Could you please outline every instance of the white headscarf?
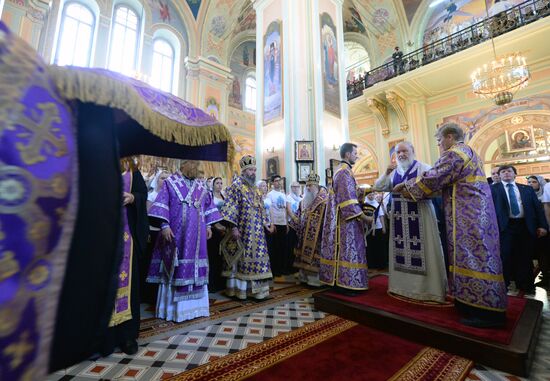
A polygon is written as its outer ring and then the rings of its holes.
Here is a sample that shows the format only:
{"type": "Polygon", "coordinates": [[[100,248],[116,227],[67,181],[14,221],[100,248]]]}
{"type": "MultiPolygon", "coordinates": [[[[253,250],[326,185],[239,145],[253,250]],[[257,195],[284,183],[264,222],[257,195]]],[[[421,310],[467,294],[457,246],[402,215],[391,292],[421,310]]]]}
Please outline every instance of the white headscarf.
{"type": "Polygon", "coordinates": [[[149,186],[148,199],[149,201],[154,202],[155,199],[158,194],[159,190],[157,189],[158,185],[158,180],[160,176],[164,173],[169,173],[165,170],[161,169],[159,169],[155,175],[149,186]]]}
{"type": "Polygon", "coordinates": [[[539,201],[542,200],[543,195],[544,193],[544,189],[546,182],[546,181],[543,176],[538,175],[534,175],[535,178],[536,176],[538,183],[539,181],[539,190],[534,192],[536,193],[539,200],[539,201]]]}

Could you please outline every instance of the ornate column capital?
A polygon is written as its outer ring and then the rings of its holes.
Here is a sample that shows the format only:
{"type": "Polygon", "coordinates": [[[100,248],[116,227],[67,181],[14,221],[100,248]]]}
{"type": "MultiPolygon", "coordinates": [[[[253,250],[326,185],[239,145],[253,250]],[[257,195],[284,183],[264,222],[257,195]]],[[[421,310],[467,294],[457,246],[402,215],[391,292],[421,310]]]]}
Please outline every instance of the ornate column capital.
{"type": "Polygon", "coordinates": [[[203,57],[187,57],[184,62],[188,78],[194,78],[201,77],[209,79],[216,82],[221,82],[228,86],[231,82],[233,77],[230,68],[217,63],[203,57]]]}
{"type": "Polygon", "coordinates": [[[386,99],[391,106],[397,114],[400,126],[401,132],[406,133],[409,129],[408,121],[406,114],[406,107],[405,100],[393,91],[388,90],[385,94],[386,95],[386,99]]]}
{"type": "Polygon", "coordinates": [[[366,99],[367,105],[374,115],[378,121],[380,125],[381,131],[383,136],[386,137],[389,135],[390,131],[388,120],[388,113],[387,106],[374,97],[370,97],[366,99]]]}

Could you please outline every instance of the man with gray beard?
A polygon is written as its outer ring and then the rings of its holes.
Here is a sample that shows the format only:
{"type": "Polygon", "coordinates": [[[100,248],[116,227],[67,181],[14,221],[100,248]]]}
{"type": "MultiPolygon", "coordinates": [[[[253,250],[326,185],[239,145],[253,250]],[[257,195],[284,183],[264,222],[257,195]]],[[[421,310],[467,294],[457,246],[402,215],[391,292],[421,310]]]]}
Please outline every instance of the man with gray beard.
{"type": "Polygon", "coordinates": [[[298,242],[295,251],[295,258],[294,265],[299,271],[299,280],[311,286],[319,287],[321,285],[319,279],[319,266],[324,216],[328,198],[328,193],[325,188],[319,187],[320,176],[312,172],[308,177],[306,184],[306,188],[304,197],[297,210],[293,215],[291,226],[297,233],[298,242]]]}
{"type": "Polygon", "coordinates": [[[229,187],[225,189],[226,199],[221,211],[226,223],[230,225],[232,242],[228,240],[221,241],[224,246],[221,250],[224,255],[224,270],[222,275],[228,278],[226,291],[226,295],[245,300],[248,296],[258,299],[265,299],[269,294],[269,280],[272,276],[264,228],[270,229],[270,224],[267,218],[261,193],[255,185],[256,177],[256,161],[254,157],[247,155],[240,159],[241,176],[237,176],[229,187]],[[235,241],[240,241],[242,250],[233,250],[225,248],[235,247],[235,241]]]}
{"type": "MultiPolygon", "coordinates": [[[[390,224],[389,270],[389,284],[388,291],[394,294],[421,301],[432,302],[445,302],[447,282],[443,252],[437,226],[437,220],[431,200],[421,200],[416,202],[405,198],[400,194],[393,193],[392,198],[390,224]]],[[[406,181],[420,176],[432,167],[415,160],[414,148],[410,142],[401,142],[396,146],[397,165],[390,165],[385,172],[375,183],[375,188],[380,191],[390,191],[397,185],[406,181]]]]}

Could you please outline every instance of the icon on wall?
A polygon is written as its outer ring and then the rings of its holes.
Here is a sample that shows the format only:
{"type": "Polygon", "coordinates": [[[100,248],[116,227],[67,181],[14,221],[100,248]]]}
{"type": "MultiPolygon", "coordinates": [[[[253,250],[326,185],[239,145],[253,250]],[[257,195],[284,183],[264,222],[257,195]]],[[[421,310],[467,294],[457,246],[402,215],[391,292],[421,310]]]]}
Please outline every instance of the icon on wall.
{"type": "Polygon", "coordinates": [[[280,174],[279,173],[279,159],[277,155],[276,157],[272,157],[266,160],[266,174],[267,178],[271,178],[272,176],[280,174]]]}
{"type": "Polygon", "coordinates": [[[535,150],[536,148],[533,129],[532,125],[527,127],[521,127],[511,130],[506,130],[506,138],[507,148],[508,152],[517,152],[535,150]]]}
{"type": "Polygon", "coordinates": [[[295,161],[299,162],[300,161],[314,161],[314,141],[295,141],[295,161]]]}
{"type": "Polygon", "coordinates": [[[313,169],[313,163],[311,162],[299,162],[297,163],[298,173],[298,181],[302,182],[306,182],[310,173],[312,173],[313,169]]]}

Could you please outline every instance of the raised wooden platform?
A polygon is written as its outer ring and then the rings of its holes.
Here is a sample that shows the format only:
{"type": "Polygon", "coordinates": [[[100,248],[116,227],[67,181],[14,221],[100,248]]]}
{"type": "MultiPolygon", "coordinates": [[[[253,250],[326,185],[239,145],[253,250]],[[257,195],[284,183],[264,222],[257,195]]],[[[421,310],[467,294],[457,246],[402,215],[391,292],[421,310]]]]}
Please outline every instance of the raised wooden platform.
{"type": "Polygon", "coordinates": [[[485,341],[466,334],[449,329],[436,326],[371,307],[354,303],[336,298],[325,291],[314,295],[315,308],[398,336],[425,345],[440,349],[472,360],[478,363],[523,377],[528,377],[542,320],[542,302],[534,300],[528,300],[509,344],[507,345],[485,341]]]}

